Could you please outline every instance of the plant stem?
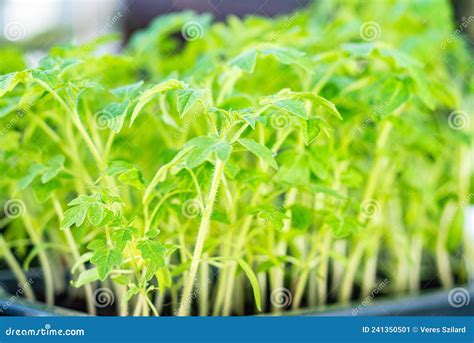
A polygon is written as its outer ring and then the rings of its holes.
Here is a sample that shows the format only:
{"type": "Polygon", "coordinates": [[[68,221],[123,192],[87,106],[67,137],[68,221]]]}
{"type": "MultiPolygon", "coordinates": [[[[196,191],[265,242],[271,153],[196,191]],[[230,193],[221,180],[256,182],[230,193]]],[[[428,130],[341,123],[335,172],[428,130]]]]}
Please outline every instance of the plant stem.
{"type": "MultiPolygon", "coordinates": [[[[0,250],[3,254],[3,257],[17,279],[21,285],[25,285],[30,284],[26,276],[21,267],[15,258],[8,245],[0,233],[0,250]]],[[[25,293],[27,299],[32,301],[36,299],[30,286],[27,287],[22,287],[22,289],[25,293]]]]}
{"type": "MultiPolygon", "coordinates": [[[[70,228],[66,228],[62,231],[64,231],[66,237],[67,243],[72,254],[75,262],[79,261],[80,255],[79,249],[73,236],[70,228]]],[[[96,315],[96,309],[94,303],[93,291],[91,284],[85,284],[84,287],[86,298],[86,302],[88,313],[92,315],[96,315]]],[[[56,196],[53,196],[53,204],[58,216],[60,222],[64,219],[64,214],[61,206],[56,196]]],[[[86,269],[83,263],[82,263],[77,267],[82,274],[86,269]]]]}
{"type": "MultiPolygon", "coordinates": [[[[54,304],[54,286],[51,267],[50,266],[48,258],[44,250],[40,249],[38,255],[43,272],[44,277],[45,287],[46,302],[49,306],[54,304]]],[[[41,247],[43,244],[42,240],[39,234],[37,233],[35,228],[28,213],[25,212],[21,217],[28,233],[33,243],[37,247],[41,247]]]]}
{"type": "Polygon", "coordinates": [[[214,204],[224,169],[224,163],[218,159],[216,161],[214,174],[211,186],[206,203],[199,229],[195,248],[189,274],[186,282],[184,286],[183,292],[180,304],[180,308],[178,314],[180,316],[185,316],[189,314],[189,311],[191,299],[191,295],[200,261],[205,240],[210,224],[210,220],[212,213],[214,204]]]}

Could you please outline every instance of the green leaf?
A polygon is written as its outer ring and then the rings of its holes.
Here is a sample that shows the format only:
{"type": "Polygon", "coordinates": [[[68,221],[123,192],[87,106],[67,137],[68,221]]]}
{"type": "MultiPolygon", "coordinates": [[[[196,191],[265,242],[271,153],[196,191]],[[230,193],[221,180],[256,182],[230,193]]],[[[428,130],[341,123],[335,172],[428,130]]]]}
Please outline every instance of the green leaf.
{"type": "Polygon", "coordinates": [[[278,108],[282,109],[291,114],[306,120],[308,117],[305,107],[305,105],[303,101],[296,100],[290,99],[286,99],[282,100],[274,101],[273,105],[278,108]]]}
{"type": "Polygon", "coordinates": [[[153,87],[147,90],[140,96],[132,114],[131,119],[130,126],[132,126],[137,117],[145,105],[149,103],[156,96],[160,94],[171,90],[184,89],[186,88],[186,85],[182,82],[174,79],[170,79],[153,87]]]}
{"type": "Polygon", "coordinates": [[[32,77],[45,83],[52,89],[56,88],[57,85],[59,81],[58,74],[59,76],[59,70],[55,69],[51,70],[34,70],[32,73],[32,77]]]}
{"type": "Polygon", "coordinates": [[[13,73],[12,73],[0,76],[0,99],[6,93],[14,89],[19,83],[24,81],[26,79],[27,73],[25,72],[15,72],[13,73]]]}
{"type": "Polygon", "coordinates": [[[313,219],[313,211],[310,209],[304,206],[297,204],[293,204],[290,208],[292,212],[291,218],[292,224],[293,227],[300,230],[306,230],[311,226],[313,219]]]}
{"type": "Polygon", "coordinates": [[[57,176],[62,169],[63,169],[63,165],[65,161],[65,157],[62,155],[58,155],[49,160],[47,164],[47,168],[44,172],[41,178],[41,182],[44,184],[50,181],[57,176]]]}
{"type": "Polygon", "coordinates": [[[191,169],[195,168],[206,161],[207,160],[214,149],[214,144],[213,144],[206,146],[202,146],[194,149],[190,152],[186,159],[186,166],[191,169]]]}
{"type": "Polygon", "coordinates": [[[183,118],[193,107],[196,103],[200,103],[205,108],[205,91],[202,90],[186,89],[184,90],[179,90],[177,93],[177,108],[180,118],[183,118]]]}
{"type": "Polygon", "coordinates": [[[226,142],[222,141],[215,145],[215,148],[217,156],[220,160],[226,162],[229,158],[232,150],[232,146],[226,142]]]}
{"type": "Polygon", "coordinates": [[[326,109],[331,114],[335,117],[341,120],[343,119],[341,115],[334,104],[328,100],[322,97],[317,95],[313,95],[311,98],[314,104],[319,105],[326,109]]]}
{"type": "Polygon", "coordinates": [[[323,193],[341,200],[346,200],[346,197],[340,193],[330,188],[320,185],[318,185],[310,184],[308,187],[309,190],[314,193],[323,193]]]}
{"type": "Polygon", "coordinates": [[[99,280],[98,268],[91,268],[93,269],[89,269],[82,272],[81,273],[76,281],[72,283],[74,287],[79,288],[85,285],[96,281],[99,280]]]}
{"type": "Polygon", "coordinates": [[[87,216],[90,222],[95,226],[99,226],[105,218],[106,214],[103,204],[97,202],[90,205],[88,209],[88,216],[87,216]]]}
{"type": "Polygon", "coordinates": [[[135,167],[134,166],[133,164],[125,161],[120,160],[116,160],[114,161],[110,161],[106,170],[107,175],[112,176],[114,176],[119,175],[135,167]]]}
{"type": "Polygon", "coordinates": [[[110,278],[116,283],[125,286],[127,286],[131,283],[130,278],[124,275],[115,275],[110,278]]]}
{"type": "Polygon", "coordinates": [[[229,62],[230,66],[235,66],[247,73],[253,73],[255,69],[256,64],[259,51],[255,49],[251,49],[251,50],[245,52],[239,55],[233,59],[229,62]]]}
{"type": "Polygon", "coordinates": [[[22,190],[26,189],[34,180],[35,178],[46,170],[45,166],[41,164],[35,163],[29,168],[28,173],[28,174],[21,179],[18,183],[19,188],[22,190]]]}
{"type": "Polygon", "coordinates": [[[89,261],[93,254],[92,252],[87,252],[83,254],[82,254],[75,262],[73,266],[71,268],[71,273],[73,273],[74,274],[80,266],[89,261]]]}
{"type": "Polygon", "coordinates": [[[110,273],[114,267],[121,264],[123,260],[123,254],[118,250],[113,249],[109,248],[102,249],[96,250],[91,258],[91,262],[94,263],[97,267],[98,274],[101,281],[104,281],[110,273]]]}
{"type": "Polygon", "coordinates": [[[305,124],[304,136],[305,144],[307,146],[313,143],[321,131],[320,125],[319,124],[319,120],[315,118],[309,118],[308,120],[304,122],[305,124]]]}
{"type": "Polygon", "coordinates": [[[60,189],[62,185],[59,181],[55,180],[51,180],[45,184],[36,182],[32,187],[33,187],[34,194],[36,198],[39,203],[43,204],[48,200],[49,200],[56,190],[60,189]]]}
{"type": "Polygon", "coordinates": [[[135,83],[119,87],[112,90],[111,92],[118,97],[125,99],[128,99],[136,95],[143,84],[145,82],[142,80],[135,83]]]}
{"type": "Polygon", "coordinates": [[[274,154],[265,146],[257,142],[256,142],[252,139],[250,139],[242,138],[238,140],[241,145],[243,146],[249,151],[265,162],[269,164],[272,168],[277,169],[278,169],[278,165],[275,159],[274,158],[274,154]]]}
{"type": "Polygon", "coordinates": [[[145,184],[142,173],[141,171],[135,168],[132,169],[127,171],[121,174],[118,178],[121,182],[126,183],[125,184],[133,186],[139,189],[143,189],[145,184]]]}
{"type": "Polygon", "coordinates": [[[148,260],[146,278],[147,280],[151,279],[156,272],[161,268],[165,267],[166,263],[165,257],[167,250],[165,246],[160,243],[156,241],[147,240],[147,241],[138,242],[137,246],[141,253],[143,259],[148,260]]]}
{"type": "Polygon", "coordinates": [[[251,268],[243,259],[239,258],[240,259],[237,259],[239,265],[245,273],[251,284],[253,291],[255,303],[258,310],[259,311],[261,311],[261,298],[259,284],[257,278],[255,274],[251,268]]]}
{"type": "Polygon", "coordinates": [[[172,279],[171,274],[168,268],[161,268],[156,272],[156,276],[158,281],[158,286],[161,294],[163,294],[166,289],[166,288],[170,288],[172,285],[172,279]]]}
{"type": "Polygon", "coordinates": [[[102,110],[102,113],[99,118],[103,118],[106,122],[109,129],[115,133],[119,133],[123,126],[124,121],[128,111],[129,106],[129,102],[128,100],[121,103],[114,103],[110,104],[102,110]]]}
{"type": "Polygon", "coordinates": [[[112,239],[115,245],[118,250],[123,250],[128,242],[131,241],[132,237],[133,230],[129,228],[122,228],[124,229],[119,229],[114,231],[112,235],[112,239]]]}
{"type": "Polygon", "coordinates": [[[62,220],[61,224],[61,228],[63,229],[70,228],[73,224],[77,227],[81,226],[83,223],[86,217],[89,206],[89,204],[82,204],[73,207],[65,211],[63,220],[62,220]]]}

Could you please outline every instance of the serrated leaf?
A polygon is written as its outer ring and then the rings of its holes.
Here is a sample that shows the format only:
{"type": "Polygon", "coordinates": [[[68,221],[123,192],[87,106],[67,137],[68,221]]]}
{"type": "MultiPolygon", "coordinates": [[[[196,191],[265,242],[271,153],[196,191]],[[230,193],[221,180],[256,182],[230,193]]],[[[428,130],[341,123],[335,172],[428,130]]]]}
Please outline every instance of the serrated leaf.
{"type": "Polygon", "coordinates": [[[106,121],[106,123],[110,130],[115,133],[119,133],[123,126],[124,121],[128,111],[129,106],[129,102],[128,100],[121,103],[114,103],[110,104],[103,109],[100,115],[101,118],[106,121]]]}
{"type": "Polygon", "coordinates": [[[131,241],[132,237],[132,230],[129,228],[125,228],[123,229],[119,229],[114,231],[112,235],[112,241],[113,239],[115,245],[118,250],[123,250],[128,242],[131,241]]]}
{"type": "Polygon", "coordinates": [[[121,264],[123,260],[123,254],[118,250],[108,248],[96,250],[91,258],[91,262],[95,264],[97,267],[98,274],[101,281],[104,281],[110,273],[114,267],[121,264]]]}
{"type": "Polygon", "coordinates": [[[140,96],[132,114],[131,119],[130,125],[131,127],[144,106],[147,104],[157,95],[171,90],[184,89],[186,88],[186,85],[182,82],[174,79],[170,79],[151,88],[147,90],[140,96]]]}
{"type": "Polygon", "coordinates": [[[115,88],[111,92],[115,95],[119,97],[124,99],[128,99],[136,95],[143,84],[145,82],[142,80],[135,83],[115,88]]]}
{"type": "Polygon", "coordinates": [[[188,155],[186,159],[186,166],[191,169],[195,168],[205,162],[209,157],[213,150],[214,146],[215,145],[210,145],[208,146],[204,146],[193,149],[188,155]]]}
{"type": "Polygon", "coordinates": [[[233,59],[229,62],[230,66],[235,66],[247,73],[253,73],[255,69],[256,64],[259,51],[255,49],[252,49],[239,55],[233,59]]]}
{"type": "Polygon", "coordinates": [[[54,69],[52,70],[34,70],[31,74],[33,78],[41,81],[45,83],[50,87],[54,89],[58,83],[58,79],[59,71],[54,69]]]}
{"type": "Polygon", "coordinates": [[[316,95],[315,95],[310,99],[312,100],[314,104],[319,105],[326,109],[331,114],[335,117],[341,120],[343,119],[341,115],[334,104],[330,101],[320,96],[316,95]]]}
{"type": "Polygon", "coordinates": [[[34,180],[35,178],[46,170],[45,166],[41,164],[35,163],[29,168],[28,173],[28,174],[21,179],[18,183],[19,188],[22,190],[26,189],[34,180]]]}
{"type": "Polygon", "coordinates": [[[128,185],[134,186],[135,187],[139,189],[143,189],[145,182],[141,171],[135,168],[132,169],[127,171],[119,175],[118,180],[128,185]]]}
{"type": "Polygon", "coordinates": [[[61,227],[62,229],[69,228],[73,225],[77,227],[81,226],[83,223],[86,217],[89,206],[89,204],[82,204],[73,207],[65,211],[64,216],[64,217],[61,223],[61,227]]]}
{"type": "Polygon", "coordinates": [[[33,186],[33,188],[34,194],[39,203],[43,204],[48,200],[50,199],[53,194],[55,190],[57,190],[61,188],[61,184],[59,181],[55,180],[51,180],[45,184],[36,182],[33,186]]]}
{"type": "Polygon", "coordinates": [[[0,99],[6,93],[12,90],[21,82],[26,78],[27,73],[25,72],[16,72],[12,73],[0,76],[0,99]]]}
{"type": "Polygon", "coordinates": [[[102,222],[106,215],[106,212],[103,205],[97,202],[90,205],[88,209],[88,216],[87,216],[92,225],[97,226],[99,226],[101,222],[102,222]]]}
{"type": "Polygon", "coordinates": [[[147,279],[151,278],[159,269],[165,267],[166,263],[165,258],[167,250],[165,246],[160,243],[156,241],[147,240],[147,241],[138,242],[137,246],[141,253],[143,259],[148,260],[147,273],[147,279]]]}
{"type": "Polygon", "coordinates": [[[283,110],[291,114],[306,120],[308,117],[305,107],[305,105],[303,101],[296,100],[290,99],[282,99],[284,100],[279,100],[274,102],[273,104],[274,106],[283,110]]]}
{"type": "Polygon", "coordinates": [[[123,173],[135,167],[134,166],[133,164],[125,161],[120,160],[116,160],[114,161],[110,161],[106,170],[107,175],[111,176],[115,176],[123,173]]]}
{"type": "Polygon", "coordinates": [[[277,169],[278,169],[278,165],[276,161],[273,156],[273,153],[265,146],[251,139],[250,139],[243,138],[238,140],[240,144],[246,148],[246,149],[265,162],[269,164],[272,168],[277,169]]]}
{"type": "Polygon", "coordinates": [[[177,91],[177,108],[180,118],[183,118],[193,107],[196,103],[200,103],[203,106],[205,106],[205,98],[204,100],[205,93],[203,90],[187,89],[177,91]]]}

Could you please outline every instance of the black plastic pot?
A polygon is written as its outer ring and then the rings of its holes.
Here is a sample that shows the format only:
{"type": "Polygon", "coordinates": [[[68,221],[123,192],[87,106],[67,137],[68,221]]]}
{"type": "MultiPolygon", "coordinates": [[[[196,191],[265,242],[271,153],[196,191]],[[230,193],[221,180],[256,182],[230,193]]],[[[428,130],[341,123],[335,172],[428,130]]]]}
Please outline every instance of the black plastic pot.
{"type": "Polygon", "coordinates": [[[467,297],[465,297],[462,303],[457,303],[455,299],[449,290],[430,291],[414,296],[402,296],[392,297],[388,299],[384,298],[378,298],[368,302],[366,306],[362,306],[362,301],[355,301],[348,305],[332,305],[315,308],[309,308],[295,311],[285,312],[285,315],[299,316],[303,315],[322,316],[474,316],[474,306],[471,305],[474,300],[474,286],[464,286],[463,289],[467,291],[467,297]]]}
{"type": "MultiPolygon", "coordinates": [[[[56,306],[49,306],[38,301],[28,301],[18,296],[18,282],[12,273],[7,270],[0,270],[0,316],[81,316],[85,315],[84,313],[63,308],[56,306]]],[[[33,268],[25,273],[27,280],[32,280],[32,287],[37,293],[43,290],[42,270],[33,268]]]]}
{"type": "MultiPolygon", "coordinates": [[[[409,296],[381,297],[368,301],[365,307],[362,301],[355,301],[348,305],[329,305],[292,311],[283,311],[279,315],[292,316],[414,316],[474,316],[474,307],[470,301],[474,301],[474,285],[461,287],[468,292],[462,306],[451,304],[449,299],[453,297],[449,290],[427,291],[419,295],[409,296]]],[[[14,296],[18,283],[10,271],[0,271],[0,284],[4,290],[0,295],[0,316],[85,316],[85,313],[56,306],[48,306],[38,301],[32,302],[14,296]]],[[[41,270],[33,269],[26,273],[27,278],[33,278],[35,285],[42,285],[41,270]]]]}

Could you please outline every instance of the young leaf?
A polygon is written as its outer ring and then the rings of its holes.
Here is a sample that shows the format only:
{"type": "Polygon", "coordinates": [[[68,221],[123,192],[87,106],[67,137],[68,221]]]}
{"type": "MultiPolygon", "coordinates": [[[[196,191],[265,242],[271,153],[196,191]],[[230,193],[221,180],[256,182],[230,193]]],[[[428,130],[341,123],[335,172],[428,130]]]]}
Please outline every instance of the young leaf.
{"type": "Polygon", "coordinates": [[[0,99],[6,93],[14,89],[20,82],[24,81],[27,75],[27,72],[16,72],[12,73],[0,76],[0,99]]]}
{"type": "Polygon", "coordinates": [[[239,258],[240,259],[237,259],[239,265],[245,273],[251,284],[253,291],[255,303],[258,310],[259,311],[261,311],[261,298],[259,284],[257,278],[252,269],[243,259],[239,258]]]}
{"type": "Polygon", "coordinates": [[[273,105],[278,108],[282,109],[291,114],[301,118],[304,119],[308,119],[308,116],[306,111],[304,102],[302,101],[290,99],[282,99],[284,100],[279,100],[274,102],[273,105]]]}
{"type": "Polygon", "coordinates": [[[96,281],[99,280],[99,276],[98,269],[96,268],[91,268],[93,269],[88,269],[82,272],[81,273],[76,281],[72,283],[74,287],[79,288],[85,285],[96,281]]]}
{"type": "Polygon", "coordinates": [[[304,134],[305,145],[309,145],[312,144],[317,137],[321,131],[321,129],[319,125],[319,120],[315,118],[309,118],[308,120],[303,123],[305,123],[305,127],[304,134]]]}
{"type": "Polygon", "coordinates": [[[143,189],[145,184],[145,180],[143,178],[142,172],[136,168],[133,168],[121,174],[118,178],[121,182],[126,183],[125,184],[133,186],[139,189],[143,189]]]}
{"type": "Polygon", "coordinates": [[[150,102],[155,96],[161,93],[166,92],[170,90],[185,89],[186,85],[182,82],[174,79],[170,79],[153,87],[147,90],[139,97],[138,102],[133,111],[131,118],[130,126],[132,126],[137,117],[144,106],[150,102]]]}
{"type": "Polygon", "coordinates": [[[96,250],[91,258],[91,262],[95,264],[97,267],[98,274],[101,281],[105,280],[115,266],[121,264],[123,260],[123,254],[118,250],[108,248],[96,250]]]}
{"type": "Polygon", "coordinates": [[[200,103],[205,108],[205,91],[201,90],[189,89],[185,89],[177,91],[177,107],[180,118],[183,118],[193,107],[196,103],[200,103]]]}
{"type": "Polygon", "coordinates": [[[231,66],[235,66],[247,73],[252,73],[254,72],[259,52],[255,49],[251,49],[251,50],[245,52],[239,55],[230,61],[229,63],[231,66]]]}
{"type": "Polygon", "coordinates": [[[257,142],[256,142],[252,139],[250,139],[242,138],[237,141],[249,151],[265,162],[269,164],[272,168],[277,169],[278,169],[278,165],[276,161],[273,156],[273,153],[265,146],[257,142]]]}
{"type": "Polygon", "coordinates": [[[62,220],[61,224],[61,228],[63,229],[70,228],[73,224],[77,227],[81,226],[83,223],[86,217],[89,206],[89,204],[82,204],[73,207],[65,211],[63,220],[62,220]]]}
{"type": "Polygon", "coordinates": [[[158,242],[148,240],[146,241],[139,242],[137,246],[141,253],[143,259],[148,261],[146,278],[151,279],[156,272],[161,268],[165,267],[166,263],[165,258],[167,250],[165,246],[158,242]]]}

